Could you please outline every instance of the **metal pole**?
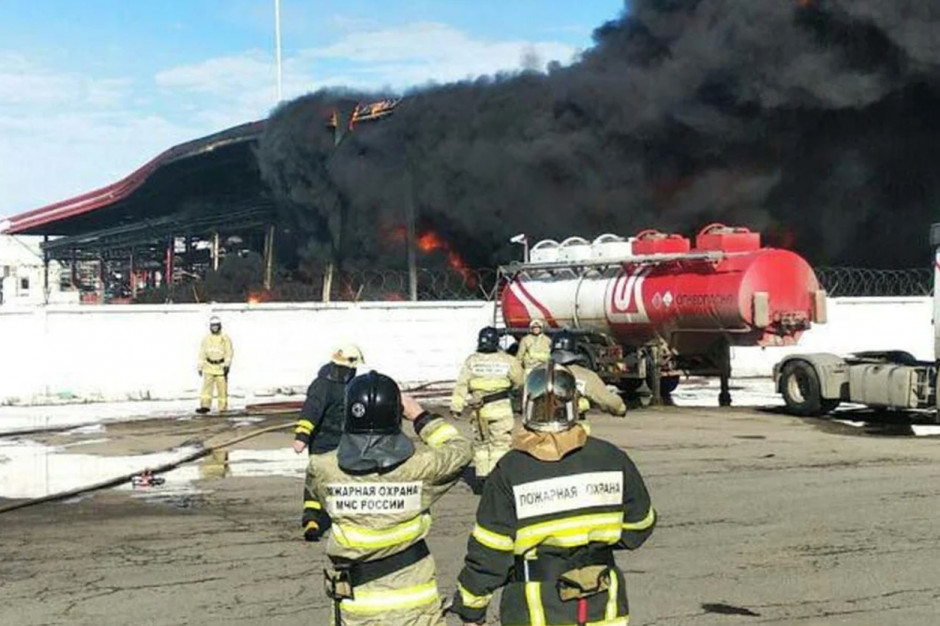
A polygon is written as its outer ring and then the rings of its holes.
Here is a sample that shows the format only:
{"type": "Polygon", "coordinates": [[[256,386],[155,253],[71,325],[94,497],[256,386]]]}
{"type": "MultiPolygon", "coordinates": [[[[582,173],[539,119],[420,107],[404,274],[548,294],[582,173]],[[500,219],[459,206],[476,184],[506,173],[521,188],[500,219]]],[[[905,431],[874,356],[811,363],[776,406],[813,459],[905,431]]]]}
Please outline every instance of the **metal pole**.
{"type": "Polygon", "coordinates": [[[48,305],[50,296],[49,279],[49,254],[46,249],[49,239],[49,235],[44,235],[43,244],[43,254],[44,276],[44,284],[43,288],[44,298],[44,303],[48,305]]]}
{"type": "Polygon", "coordinates": [[[173,276],[173,266],[174,248],[175,244],[174,239],[171,235],[168,241],[167,245],[165,269],[166,271],[166,286],[167,302],[172,302],[173,276]]]}
{"type": "Polygon", "coordinates": [[[406,194],[405,203],[407,230],[406,244],[407,248],[407,257],[409,281],[409,297],[411,301],[417,301],[417,281],[416,258],[416,236],[414,196],[411,171],[410,168],[406,170],[406,194]]]}
{"type": "Polygon", "coordinates": [[[136,300],[137,296],[137,283],[135,271],[135,266],[134,249],[131,247],[129,255],[129,265],[130,287],[131,295],[133,300],[136,300]]]}
{"type": "Polygon", "coordinates": [[[272,286],[273,270],[274,244],[275,227],[273,224],[268,226],[265,238],[264,249],[264,261],[265,265],[264,286],[264,290],[270,290],[272,286]]]}
{"type": "Polygon", "coordinates": [[[276,91],[277,103],[282,102],[282,62],[281,53],[280,0],[275,0],[275,27],[276,49],[276,61],[277,83],[276,91]]]}
{"type": "Polygon", "coordinates": [[[216,271],[219,269],[220,238],[219,233],[216,230],[213,234],[211,249],[212,265],[213,270],[216,271]]]}

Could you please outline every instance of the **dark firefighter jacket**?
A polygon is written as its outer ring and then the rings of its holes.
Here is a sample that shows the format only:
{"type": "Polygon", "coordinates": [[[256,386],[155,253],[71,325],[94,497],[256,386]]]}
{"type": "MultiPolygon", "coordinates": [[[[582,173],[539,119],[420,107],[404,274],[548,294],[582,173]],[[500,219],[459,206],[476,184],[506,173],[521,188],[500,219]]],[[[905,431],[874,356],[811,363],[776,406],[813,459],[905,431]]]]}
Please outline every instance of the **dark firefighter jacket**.
{"type": "Polygon", "coordinates": [[[329,363],[321,367],[317,376],[308,389],[306,398],[295,431],[295,439],[305,442],[311,454],[325,453],[336,449],[343,430],[345,390],[347,383],[357,374],[355,369],[329,363]]]}
{"type": "Polygon", "coordinates": [[[579,624],[579,600],[562,600],[556,587],[558,575],[544,573],[547,567],[553,572],[568,571],[573,564],[585,565],[585,559],[613,566],[601,591],[582,600],[580,610],[587,609],[587,622],[593,625],[627,625],[628,603],[622,572],[613,565],[612,549],[636,549],[651,535],[656,518],[646,487],[635,465],[622,450],[604,441],[583,435],[580,444],[556,461],[539,460],[527,452],[516,448],[503,457],[485,484],[463,569],[459,576],[454,611],[466,621],[483,622],[493,591],[505,585],[500,604],[500,622],[506,626],[529,624],[536,626],[579,624]]]}

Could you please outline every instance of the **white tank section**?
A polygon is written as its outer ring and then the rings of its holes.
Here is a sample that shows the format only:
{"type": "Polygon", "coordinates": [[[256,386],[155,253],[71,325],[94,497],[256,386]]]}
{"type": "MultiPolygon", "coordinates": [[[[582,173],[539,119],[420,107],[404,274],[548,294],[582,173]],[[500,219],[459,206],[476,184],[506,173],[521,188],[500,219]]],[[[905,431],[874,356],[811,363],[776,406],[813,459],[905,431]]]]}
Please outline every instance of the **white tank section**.
{"type": "Polygon", "coordinates": [[[541,263],[558,261],[559,251],[559,242],[550,239],[540,241],[533,246],[529,253],[529,261],[541,263]]]}
{"type": "Polygon", "coordinates": [[[592,255],[592,259],[597,260],[613,260],[622,259],[633,255],[632,246],[633,238],[628,239],[614,234],[607,233],[599,236],[591,243],[592,255]]]}
{"type": "Polygon", "coordinates": [[[583,261],[590,260],[592,255],[592,248],[590,243],[582,237],[569,237],[559,244],[558,261],[583,261]]]}

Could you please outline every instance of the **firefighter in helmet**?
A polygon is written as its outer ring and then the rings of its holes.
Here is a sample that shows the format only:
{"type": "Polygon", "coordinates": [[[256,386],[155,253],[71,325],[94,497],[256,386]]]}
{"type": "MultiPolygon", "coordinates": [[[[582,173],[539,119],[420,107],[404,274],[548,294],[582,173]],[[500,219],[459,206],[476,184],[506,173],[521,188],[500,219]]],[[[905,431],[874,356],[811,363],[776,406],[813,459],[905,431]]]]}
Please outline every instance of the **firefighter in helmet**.
{"type": "Polygon", "coordinates": [[[435,576],[435,565],[425,542],[431,521],[429,507],[455,484],[471,459],[471,442],[439,416],[425,412],[415,399],[402,395],[394,380],[374,371],[354,378],[346,387],[344,431],[335,452],[311,455],[305,484],[313,500],[305,507],[302,522],[306,541],[318,541],[332,521],[332,529],[326,551],[331,564],[326,573],[327,594],[333,602],[332,623],[350,626],[377,626],[381,624],[412,624],[445,626],[435,576]],[[425,444],[417,448],[401,429],[402,418],[412,422],[416,434],[425,444]]]}
{"type": "Polygon", "coordinates": [[[620,395],[607,386],[596,372],[583,365],[583,356],[578,353],[577,340],[570,331],[564,330],[555,335],[552,341],[551,359],[564,366],[574,375],[577,382],[579,393],[579,413],[582,417],[593,405],[601,410],[616,416],[626,416],[626,405],[620,395]]]}
{"type": "Polygon", "coordinates": [[[335,348],[331,356],[330,362],[321,367],[316,377],[307,389],[307,396],[295,429],[294,449],[298,454],[308,447],[310,454],[329,452],[335,449],[338,444],[343,429],[345,391],[347,383],[356,376],[356,368],[365,363],[362,353],[356,345],[347,344],[335,348]]]}
{"type": "Polygon", "coordinates": [[[657,518],[643,479],[630,458],[618,447],[589,435],[577,419],[577,385],[573,373],[551,360],[528,374],[524,391],[523,427],[513,434],[512,450],[502,458],[484,486],[452,610],[467,624],[483,624],[492,594],[505,585],[500,604],[500,623],[509,624],[625,626],[629,618],[624,576],[615,563],[613,550],[638,548],[651,534],[657,518]]]}
{"type": "Polygon", "coordinates": [[[468,407],[473,411],[474,425],[478,432],[480,441],[474,451],[474,466],[477,479],[484,480],[501,456],[508,451],[514,422],[510,395],[512,390],[522,386],[524,375],[521,367],[515,358],[499,350],[499,334],[496,328],[486,327],[479,332],[477,350],[465,360],[454,389],[451,401],[451,413],[458,414],[468,407]]]}
{"type": "Polygon", "coordinates": [[[204,414],[210,411],[214,388],[218,398],[218,408],[220,412],[226,411],[228,402],[227,393],[227,379],[233,357],[232,342],[228,335],[222,332],[221,320],[216,316],[211,316],[209,324],[210,332],[201,343],[198,360],[198,372],[203,379],[200,397],[200,406],[196,412],[204,414]]]}
{"type": "Polygon", "coordinates": [[[521,339],[516,356],[523,369],[527,372],[536,366],[548,361],[551,350],[551,340],[544,332],[544,321],[540,318],[533,318],[529,324],[529,333],[521,339]]]}

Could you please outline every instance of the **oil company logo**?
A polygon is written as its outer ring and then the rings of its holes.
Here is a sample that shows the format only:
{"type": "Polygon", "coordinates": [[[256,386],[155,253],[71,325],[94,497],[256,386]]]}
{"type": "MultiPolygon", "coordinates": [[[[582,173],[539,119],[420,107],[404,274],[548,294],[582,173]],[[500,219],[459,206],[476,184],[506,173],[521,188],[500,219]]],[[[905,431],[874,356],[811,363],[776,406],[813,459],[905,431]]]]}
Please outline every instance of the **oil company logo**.
{"type": "Polygon", "coordinates": [[[608,320],[614,323],[621,323],[642,324],[650,322],[643,299],[643,283],[651,268],[647,267],[638,267],[629,272],[625,271],[618,274],[609,284],[607,298],[609,308],[608,313],[608,320]]]}

